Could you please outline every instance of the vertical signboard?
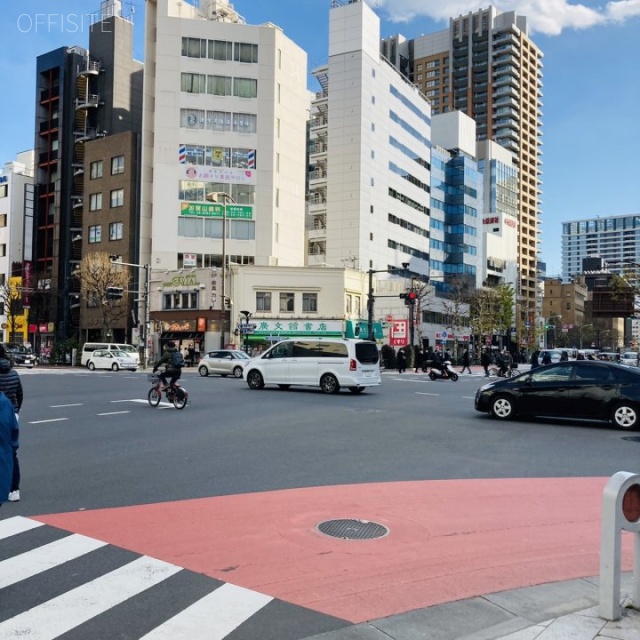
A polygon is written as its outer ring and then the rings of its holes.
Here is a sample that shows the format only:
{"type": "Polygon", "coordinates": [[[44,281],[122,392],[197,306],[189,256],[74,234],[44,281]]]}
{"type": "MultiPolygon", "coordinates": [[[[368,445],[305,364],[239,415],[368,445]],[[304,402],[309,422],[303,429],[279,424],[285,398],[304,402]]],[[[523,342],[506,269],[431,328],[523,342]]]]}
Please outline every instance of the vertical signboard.
{"type": "Polygon", "coordinates": [[[390,346],[406,346],[408,343],[408,320],[394,320],[390,325],[390,346]]]}

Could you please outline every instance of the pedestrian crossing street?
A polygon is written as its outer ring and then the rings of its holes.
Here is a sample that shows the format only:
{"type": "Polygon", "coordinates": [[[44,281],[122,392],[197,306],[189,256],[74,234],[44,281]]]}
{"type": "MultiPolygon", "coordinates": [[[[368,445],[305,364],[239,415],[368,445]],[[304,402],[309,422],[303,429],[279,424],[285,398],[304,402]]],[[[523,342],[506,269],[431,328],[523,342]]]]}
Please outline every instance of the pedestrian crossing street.
{"type": "Polygon", "coordinates": [[[117,638],[123,640],[298,640],[347,626],[348,622],[278,600],[267,595],[186,570],[178,566],[116,547],[96,539],[55,528],[25,517],[13,517],[0,521],[0,640],[27,638],[31,640],[96,640],[117,638]]]}

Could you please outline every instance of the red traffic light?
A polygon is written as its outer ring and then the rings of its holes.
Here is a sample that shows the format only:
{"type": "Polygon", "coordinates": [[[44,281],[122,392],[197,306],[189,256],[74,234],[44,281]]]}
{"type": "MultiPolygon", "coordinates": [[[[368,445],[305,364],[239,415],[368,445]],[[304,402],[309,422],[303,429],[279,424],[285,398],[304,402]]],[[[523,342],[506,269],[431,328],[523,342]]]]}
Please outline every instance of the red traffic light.
{"type": "Polygon", "coordinates": [[[414,291],[410,291],[409,293],[408,291],[407,297],[408,299],[413,301],[414,300],[417,298],[417,293],[414,291]]]}

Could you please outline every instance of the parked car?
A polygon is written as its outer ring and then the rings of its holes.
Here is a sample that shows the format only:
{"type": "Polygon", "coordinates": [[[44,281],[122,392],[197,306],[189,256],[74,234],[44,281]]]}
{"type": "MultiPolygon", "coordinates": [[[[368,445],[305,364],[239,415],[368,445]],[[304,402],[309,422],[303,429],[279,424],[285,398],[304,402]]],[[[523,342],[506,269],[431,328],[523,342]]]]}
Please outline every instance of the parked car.
{"type": "Polygon", "coordinates": [[[32,368],[37,365],[37,360],[34,354],[22,344],[16,343],[7,343],[4,345],[8,358],[13,366],[23,366],[28,368],[32,368]]]}
{"type": "Polygon", "coordinates": [[[218,350],[207,353],[200,361],[198,366],[198,370],[201,376],[205,377],[211,374],[216,374],[224,377],[231,375],[237,378],[242,378],[244,369],[251,358],[243,351],[239,350],[218,350]]]}
{"type": "Polygon", "coordinates": [[[621,429],[634,429],[640,427],[640,370],[606,361],[579,360],[563,362],[542,367],[510,379],[493,381],[477,390],[474,407],[477,411],[490,413],[495,419],[505,420],[520,416],[529,416],[567,419],[607,421],[621,429]]]}
{"type": "Polygon", "coordinates": [[[87,368],[92,371],[96,369],[109,369],[116,371],[123,369],[137,371],[138,363],[124,351],[100,350],[100,349],[92,352],[87,362],[87,368]]]}
{"type": "Polygon", "coordinates": [[[638,366],[639,362],[638,356],[638,352],[624,352],[621,357],[621,364],[632,366],[638,366]]]}
{"type": "Polygon", "coordinates": [[[555,363],[560,362],[561,357],[562,353],[562,349],[545,349],[540,352],[539,359],[539,363],[542,364],[544,356],[547,352],[551,358],[551,363],[555,363]]]}

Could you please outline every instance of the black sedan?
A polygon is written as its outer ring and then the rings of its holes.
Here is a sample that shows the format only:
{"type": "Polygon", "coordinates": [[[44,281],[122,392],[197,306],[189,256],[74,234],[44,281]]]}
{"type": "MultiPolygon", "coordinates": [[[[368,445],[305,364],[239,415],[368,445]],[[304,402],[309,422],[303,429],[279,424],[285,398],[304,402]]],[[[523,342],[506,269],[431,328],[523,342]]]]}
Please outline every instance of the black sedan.
{"type": "Polygon", "coordinates": [[[619,428],[628,430],[640,427],[640,370],[609,362],[585,361],[562,362],[541,367],[509,379],[495,381],[485,385],[478,390],[475,397],[475,407],[477,411],[490,413],[495,418],[504,420],[520,416],[531,416],[583,420],[607,421],[619,428]]]}

